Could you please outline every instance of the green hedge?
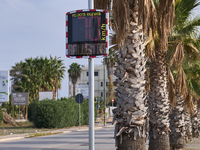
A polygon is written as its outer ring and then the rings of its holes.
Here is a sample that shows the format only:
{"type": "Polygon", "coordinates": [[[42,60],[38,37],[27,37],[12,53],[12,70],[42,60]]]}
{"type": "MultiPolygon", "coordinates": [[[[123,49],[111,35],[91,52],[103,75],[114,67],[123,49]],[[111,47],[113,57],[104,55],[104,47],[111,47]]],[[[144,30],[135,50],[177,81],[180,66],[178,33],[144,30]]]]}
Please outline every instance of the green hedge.
{"type": "Polygon", "coordinates": [[[3,119],[3,115],[1,107],[0,108],[0,125],[2,123],[3,119]]]}
{"type": "MultiPolygon", "coordinates": [[[[39,102],[34,102],[30,103],[28,111],[28,115],[29,121],[34,122],[35,126],[39,128],[58,128],[74,126],[78,126],[79,124],[79,104],[75,102],[76,101],[72,98],[66,99],[68,98],[63,98],[60,100],[43,100],[39,102]]],[[[80,105],[81,107],[81,125],[88,125],[89,121],[89,115],[88,110],[89,112],[88,104],[88,100],[84,100],[84,102],[80,105]]]]}

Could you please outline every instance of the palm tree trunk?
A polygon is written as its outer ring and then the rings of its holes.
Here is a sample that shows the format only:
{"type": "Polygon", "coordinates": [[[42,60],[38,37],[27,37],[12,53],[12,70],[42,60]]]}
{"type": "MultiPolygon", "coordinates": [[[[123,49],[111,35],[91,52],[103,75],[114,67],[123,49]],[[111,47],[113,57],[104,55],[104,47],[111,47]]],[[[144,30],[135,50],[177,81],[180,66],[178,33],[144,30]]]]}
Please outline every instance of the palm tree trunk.
{"type": "Polygon", "coordinates": [[[183,149],[186,143],[185,138],[185,129],[184,114],[184,110],[183,106],[184,104],[184,100],[183,96],[180,96],[177,91],[176,96],[176,105],[173,109],[172,107],[172,113],[170,115],[170,127],[171,131],[170,136],[170,145],[172,149],[172,150],[177,149],[183,149]]]}
{"type": "Polygon", "coordinates": [[[191,118],[189,112],[187,108],[184,108],[184,119],[185,123],[186,137],[186,142],[193,140],[192,139],[192,127],[191,118]]]}
{"type": "Polygon", "coordinates": [[[107,102],[107,104],[108,104],[112,102],[112,98],[116,97],[114,95],[114,91],[112,79],[113,75],[111,75],[113,74],[109,75],[108,79],[109,77],[109,84],[108,88],[109,92],[109,98],[107,102]]]}
{"type": "Polygon", "coordinates": [[[195,100],[194,105],[194,115],[192,117],[192,133],[193,137],[198,138],[200,134],[198,127],[199,127],[199,121],[197,117],[198,112],[197,103],[195,100]]]}
{"type": "MultiPolygon", "coordinates": [[[[118,95],[117,108],[113,110],[114,115],[113,122],[116,120],[117,122],[115,129],[115,133],[116,145],[118,150],[146,150],[146,132],[147,120],[146,122],[147,115],[147,111],[146,113],[147,108],[145,107],[146,103],[145,78],[146,67],[146,62],[144,52],[144,47],[145,49],[143,37],[142,26],[138,26],[138,12],[134,12],[134,19],[130,23],[130,27],[131,31],[124,43],[124,45],[119,52],[115,74],[118,77],[117,82],[118,80],[117,91],[118,95]]],[[[132,10],[137,10],[136,8],[132,10]]]]}
{"type": "Polygon", "coordinates": [[[75,99],[75,84],[73,84],[73,96],[75,99]]]}
{"type": "MultiPolygon", "coordinates": [[[[144,138],[138,137],[137,140],[132,140],[134,139],[129,137],[134,137],[134,133],[133,132],[129,134],[129,135],[125,133],[122,133],[122,137],[121,141],[122,139],[121,143],[122,143],[124,144],[119,144],[118,149],[119,150],[144,150],[146,149],[146,145],[144,143],[144,138]]],[[[120,137],[117,139],[120,140],[120,137]]],[[[120,142],[119,140],[118,143],[120,143],[120,142]]]]}
{"type": "Polygon", "coordinates": [[[149,146],[149,150],[168,150],[170,149],[169,136],[169,117],[168,119],[169,113],[169,102],[167,88],[167,66],[165,62],[166,60],[166,54],[161,48],[158,44],[155,47],[155,59],[152,61],[150,71],[150,89],[148,101],[149,103],[149,114],[150,112],[149,119],[149,125],[150,131],[149,133],[150,137],[149,146]]]}

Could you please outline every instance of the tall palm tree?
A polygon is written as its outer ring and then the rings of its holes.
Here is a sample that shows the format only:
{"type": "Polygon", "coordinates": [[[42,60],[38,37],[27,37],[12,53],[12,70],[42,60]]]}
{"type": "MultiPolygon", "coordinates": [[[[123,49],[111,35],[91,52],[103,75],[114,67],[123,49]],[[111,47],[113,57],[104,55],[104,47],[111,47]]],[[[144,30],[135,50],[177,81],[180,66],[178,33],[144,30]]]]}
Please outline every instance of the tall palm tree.
{"type": "Polygon", "coordinates": [[[77,63],[72,63],[70,66],[69,70],[68,68],[69,77],[71,78],[73,86],[73,97],[75,97],[75,86],[77,82],[78,78],[80,78],[81,74],[81,68],[79,64],[77,63]]]}
{"type": "Polygon", "coordinates": [[[187,136],[191,137],[192,133],[198,135],[198,128],[194,125],[191,123],[197,123],[197,121],[195,118],[197,113],[195,109],[196,105],[196,99],[199,99],[200,95],[200,88],[199,90],[200,84],[200,75],[199,77],[200,71],[200,63],[199,60],[192,62],[185,62],[183,66],[187,79],[188,94],[187,96],[186,103],[190,103],[187,106],[195,105],[192,107],[188,107],[188,108],[187,112],[185,112],[187,124],[186,125],[186,136],[187,136]],[[191,120],[191,116],[192,118],[192,120],[191,120]],[[193,128],[194,130],[191,129],[193,128]]]}
{"type": "MultiPolygon", "coordinates": [[[[196,47],[195,46],[198,40],[194,37],[194,31],[196,31],[196,27],[200,25],[200,18],[197,17],[192,20],[189,20],[190,15],[193,9],[199,5],[198,1],[196,0],[190,0],[192,1],[184,0],[176,0],[175,19],[173,34],[172,38],[170,38],[170,42],[173,46],[172,45],[173,48],[175,44],[176,49],[169,64],[169,66],[174,70],[172,71],[177,73],[176,79],[177,78],[175,83],[171,79],[170,85],[173,84],[175,85],[171,86],[170,87],[170,98],[175,101],[174,103],[176,104],[174,108],[172,108],[171,118],[170,125],[171,132],[170,137],[170,143],[172,147],[172,148],[177,149],[183,148],[185,145],[185,138],[186,134],[191,134],[190,131],[191,130],[185,131],[186,126],[190,123],[185,123],[189,121],[190,121],[189,116],[185,117],[183,116],[188,115],[188,114],[186,109],[183,109],[185,103],[186,105],[185,101],[187,94],[192,92],[187,92],[188,87],[187,84],[187,79],[183,67],[182,69],[182,65],[184,58],[184,52],[186,55],[187,61],[190,61],[192,57],[190,55],[194,56],[194,52],[198,53],[198,51],[196,47]],[[185,118],[188,118],[186,122],[185,119],[185,118]],[[174,96],[175,94],[175,98],[174,100],[174,96]]],[[[173,54],[172,53],[169,48],[169,53],[173,54]]],[[[171,73],[169,69],[169,74],[171,73]]]]}
{"type": "MultiPolygon", "coordinates": [[[[145,87],[145,70],[146,60],[144,56],[144,47],[143,30],[146,36],[152,35],[149,33],[153,31],[152,37],[154,38],[155,50],[155,56],[151,64],[151,88],[149,98],[149,103],[153,106],[150,110],[150,149],[156,150],[159,149],[169,149],[169,122],[168,118],[169,112],[169,105],[167,89],[167,74],[166,55],[168,40],[168,35],[171,31],[173,25],[174,13],[174,0],[158,1],[158,5],[154,6],[153,0],[141,0],[129,1],[113,0],[112,3],[113,30],[116,32],[117,42],[120,47],[117,63],[116,74],[118,78],[118,84],[117,88],[119,100],[117,108],[114,113],[114,117],[117,121],[116,130],[116,142],[118,149],[144,149],[145,145],[144,134],[140,134],[141,130],[145,132],[145,125],[146,111],[145,102],[146,98],[145,87]],[[151,133],[154,133],[154,137],[151,133]]],[[[110,10],[111,6],[111,0],[96,0],[96,8],[102,8],[110,10]]]]}
{"type": "Polygon", "coordinates": [[[115,126],[115,134],[116,146],[118,150],[133,149],[138,149],[145,150],[146,148],[145,144],[146,138],[147,117],[146,98],[145,83],[146,61],[144,53],[145,46],[144,39],[143,30],[146,30],[146,26],[140,25],[145,23],[148,24],[150,19],[148,16],[146,20],[145,19],[148,13],[152,13],[150,8],[148,11],[142,11],[143,9],[147,10],[151,2],[144,3],[143,4],[144,0],[131,0],[133,1],[125,0],[95,0],[95,8],[105,9],[108,10],[112,17],[112,22],[111,26],[113,30],[116,34],[116,42],[118,45],[119,49],[117,52],[117,59],[115,75],[117,76],[117,89],[116,89],[118,98],[117,107],[113,112],[114,114],[113,122],[117,120],[117,124],[115,126]],[[139,21],[139,12],[143,13],[143,21],[139,21]]]}
{"type": "Polygon", "coordinates": [[[159,149],[169,150],[170,148],[169,135],[170,131],[169,126],[169,114],[170,110],[169,103],[167,86],[168,84],[168,74],[167,61],[168,41],[168,37],[172,30],[174,17],[175,7],[175,0],[169,0],[163,1],[159,0],[151,1],[150,9],[154,10],[150,17],[151,19],[149,24],[152,28],[151,30],[147,30],[150,32],[151,38],[147,38],[147,42],[151,42],[147,46],[148,54],[150,54],[150,62],[151,60],[150,69],[150,89],[148,97],[149,111],[149,149],[152,150],[161,150],[159,149]]]}

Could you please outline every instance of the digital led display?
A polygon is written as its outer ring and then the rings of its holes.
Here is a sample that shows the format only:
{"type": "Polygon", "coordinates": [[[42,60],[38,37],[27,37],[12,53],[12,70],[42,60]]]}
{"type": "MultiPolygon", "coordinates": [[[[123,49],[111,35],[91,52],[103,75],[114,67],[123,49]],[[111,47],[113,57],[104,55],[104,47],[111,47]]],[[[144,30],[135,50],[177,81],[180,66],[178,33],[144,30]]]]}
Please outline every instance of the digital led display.
{"type": "Polygon", "coordinates": [[[67,53],[68,56],[90,56],[105,55],[106,53],[107,32],[106,26],[107,26],[106,16],[106,12],[102,11],[101,12],[97,11],[80,11],[82,12],[69,13],[67,23],[68,27],[67,38],[68,38],[67,45],[68,52],[67,53]]]}

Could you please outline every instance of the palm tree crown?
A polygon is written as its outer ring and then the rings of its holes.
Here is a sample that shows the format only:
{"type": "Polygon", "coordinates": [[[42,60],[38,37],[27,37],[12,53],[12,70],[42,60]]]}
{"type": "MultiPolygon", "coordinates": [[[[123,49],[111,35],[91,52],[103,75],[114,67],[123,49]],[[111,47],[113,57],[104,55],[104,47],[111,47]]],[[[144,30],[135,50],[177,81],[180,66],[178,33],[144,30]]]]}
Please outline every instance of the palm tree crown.
{"type": "Polygon", "coordinates": [[[71,78],[73,86],[73,97],[75,97],[75,84],[77,83],[77,79],[80,78],[81,74],[81,68],[79,64],[77,63],[72,63],[70,66],[69,70],[68,68],[69,77],[71,78]]]}

